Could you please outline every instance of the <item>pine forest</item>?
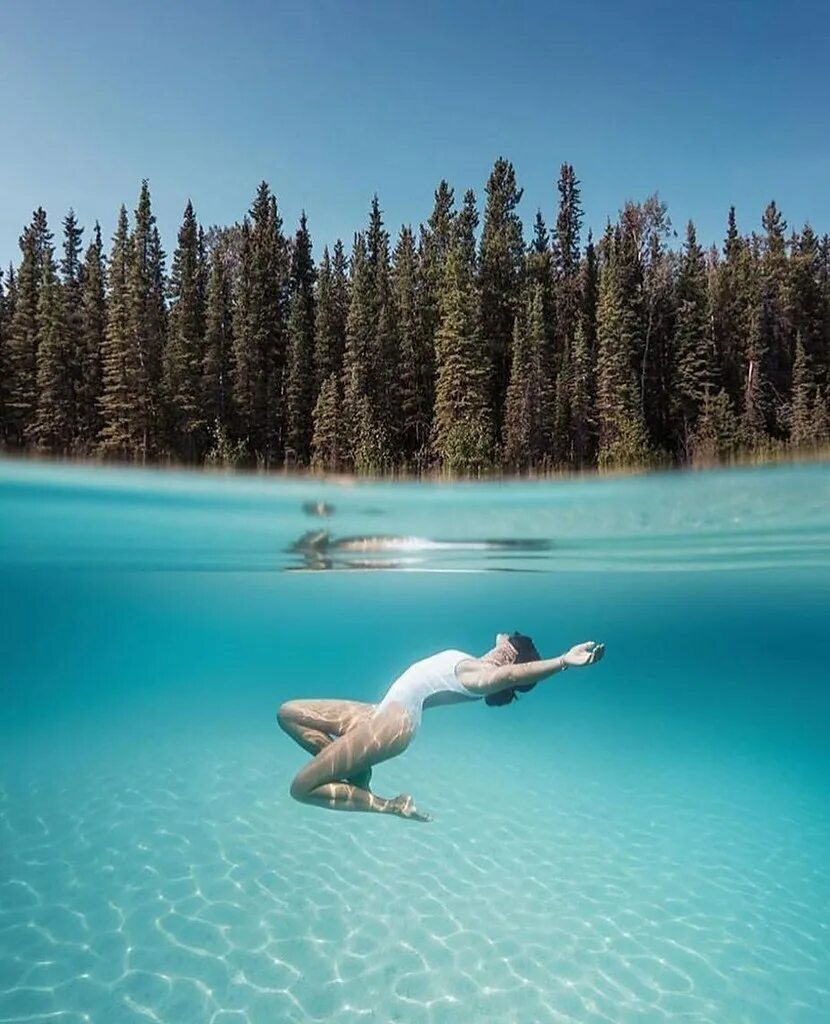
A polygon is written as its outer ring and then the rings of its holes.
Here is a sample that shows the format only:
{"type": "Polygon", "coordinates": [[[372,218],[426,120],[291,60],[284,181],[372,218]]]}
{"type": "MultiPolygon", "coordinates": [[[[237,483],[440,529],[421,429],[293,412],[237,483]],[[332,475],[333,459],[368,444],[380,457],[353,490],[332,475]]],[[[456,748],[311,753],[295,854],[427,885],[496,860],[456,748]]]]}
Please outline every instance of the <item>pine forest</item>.
{"type": "Polygon", "coordinates": [[[512,474],[711,463],[817,451],[830,442],[830,240],[807,225],[793,231],[772,201],[751,233],[740,230],[734,208],[726,212],[723,244],[704,248],[692,222],[676,231],[659,196],[627,203],[599,237],[584,233],[580,186],[571,165],[562,165],[549,219],[540,210],[528,232],[517,213],[522,194],[512,163],[498,159],[480,201],[472,190],[459,197],[446,181],[439,183],[427,222],[390,234],[375,196],[363,231],[316,254],[305,213],[292,233],[268,184],[260,184],[246,217],[230,227],[203,227],[188,201],[171,258],[164,251],[145,180],[132,215],[122,206],[113,237],[105,241],[97,224],[85,232],[70,209],[56,238],[41,207],[20,235],[20,259],[0,276],[0,443],[4,451],[128,461],[375,474],[512,474]]]}

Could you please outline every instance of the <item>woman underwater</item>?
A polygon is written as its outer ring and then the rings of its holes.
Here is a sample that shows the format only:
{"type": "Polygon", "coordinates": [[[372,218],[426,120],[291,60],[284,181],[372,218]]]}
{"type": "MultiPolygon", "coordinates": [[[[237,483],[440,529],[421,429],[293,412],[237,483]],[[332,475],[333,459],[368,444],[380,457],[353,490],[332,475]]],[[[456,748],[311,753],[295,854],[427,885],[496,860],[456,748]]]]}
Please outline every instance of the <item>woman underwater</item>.
{"type": "Polygon", "coordinates": [[[516,698],[516,691],[526,692],[542,680],[564,670],[596,664],[604,655],[604,645],[592,641],[576,645],[558,658],[542,659],[529,636],[497,634],[495,647],[478,658],[457,650],[446,650],[413,664],[395,681],[378,704],[346,700],[292,700],[281,705],[276,718],[285,732],[315,757],[293,778],[290,793],[298,801],[336,810],[376,812],[427,822],[430,818],[416,808],[411,796],[403,794],[391,799],[382,798],[368,789],[373,766],[403,753],[419,728],[423,709],[441,705],[482,699],[490,706],[506,705],[516,698]]]}

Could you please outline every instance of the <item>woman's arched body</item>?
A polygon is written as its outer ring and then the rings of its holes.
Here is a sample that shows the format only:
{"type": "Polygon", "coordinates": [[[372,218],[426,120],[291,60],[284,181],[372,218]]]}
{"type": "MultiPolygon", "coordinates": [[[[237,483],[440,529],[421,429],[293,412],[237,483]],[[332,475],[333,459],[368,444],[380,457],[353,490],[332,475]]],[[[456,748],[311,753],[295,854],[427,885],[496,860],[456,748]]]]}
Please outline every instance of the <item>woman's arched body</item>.
{"type": "Polygon", "coordinates": [[[369,790],[372,767],[405,751],[419,727],[423,708],[489,697],[488,703],[506,703],[513,699],[515,688],[528,688],[568,667],[581,667],[601,660],[605,646],[591,642],[578,645],[558,658],[542,660],[528,638],[498,633],[496,647],[479,658],[454,650],[442,651],[411,666],[394,682],[379,705],[349,700],[293,700],[281,705],[277,715],[279,724],[302,748],[315,756],[293,779],[290,795],[302,802],[337,810],[385,813],[422,821],[431,820],[416,808],[410,796],[403,794],[387,800],[369,790]],[[527,647],[518,640],[527,641],[534,660],[520,660],[520,651],[527,647]]]}

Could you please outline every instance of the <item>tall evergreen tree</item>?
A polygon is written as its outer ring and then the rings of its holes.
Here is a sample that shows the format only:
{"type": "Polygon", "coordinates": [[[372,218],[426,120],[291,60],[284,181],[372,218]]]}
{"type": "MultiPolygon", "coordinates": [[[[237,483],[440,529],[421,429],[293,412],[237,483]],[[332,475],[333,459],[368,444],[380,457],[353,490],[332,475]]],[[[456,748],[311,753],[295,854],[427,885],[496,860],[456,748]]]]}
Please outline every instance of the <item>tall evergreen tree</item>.
{"type": "Polygon", "coordinates": [[[427,224],[420,227],[419,254],[419,297],[418,306],[421,323],[420,328],[431,363],[429,370],[430,376],[434,379],[434,362],[435,338],[441,319],[440,305],[446,259],[452,243],[456,213],[455,208],[454,189],[443,179],[434,193],[434,205],[427,224]]]}
{"type": "Polygon", "coordinates": [[[550,379],[547,361],[547,345],[543,285],[536,283],[524,317],[517,317],[514,328],[511,374],[505,409],[505,421],[502,433],[504,441],[504,460],[507,467],[515,471],[523,471],[531,467],[543,466],[550,432],[549,418],[552,407],[549,395],[550,379]]]}
{"type": "Polygon", "coordinates": [[[233,431],[232,415],[233,319],[231,272],[227,266],[221,246],[213,246],[209,259],[209,272],[206,296],[205,331],[205,343],[202,367],[202,406],[208,430],[214,437],[225,436],[233,431]]]}
{"type": "Polygon", "coordinates": [[[237,316],[234,328],[235,379],[234,394],[241,433],[248,441],[249,447],[266,465],[275,463],[282,457],[285,415],[283,393],[286,340],[285,319],[288,272],[287,251],[276,201],[267,183],[261,182],[250,213],[250,221],[241,248],[241,275],[243,280],[238,292],[237,316]]]}
{"type": "Polygon", "coordinates": [[[167,318],[165,298],[164,257],[155,217],[152,212],[149,185],[144,179],[135,213],[134,229],[130,241],[131,251],[127,269],[129,343],[133,349],[136,366],[133,382],[135,387],[133,419],[136,431],[131,455],[144,461],[158,454],[162,363],[166,338],[167,318]]]}
{"type": "Polygon", "coordinates": [[[202,386],[203,363],[205,352],[205,275],[202,239],[192,202],[188,200],[178,235],[178,243],[173,258],[170,282],[169,334],[163,361],[163,391],[166,413],[165,418],[168,448],[179,458],[189,462],[201,457],[205,449],[207,425],[204,414],[202,386]]]}
{"type": "Polygon", "coordinates": [[[52,235],[48,228],[46,213],[41,207],[34,212],[31,224],[25,229],[19,241],[22,257],[17,275],[15,309],[10,321],[7,351],[8,379],[8,393],[6,410],[7,436],[13,444],[22,445],[30,434],[37,408],[37,355],[39,342],[38,317],[40,295],[45,279],[51,279],[54,273],[52,235]]]}
{"type": "Polygon", "coordinates": [[[340,415],[339,381],[336,373],[332,372],[323,383],[313,413],[312,468],[319,471],[330,471],[335,472],[340,468],[341,462],[342,439],[340,415]]]}
{"type": "Polygon", "coordinates": [[[68,321],[68,305],[53,262],[48,256],[44,263],[37,313],[38,340],[36,378],[37,382],[37,405],[34,419],[28,430],[28,436],[41,448],[55,452],[66,452],[70,450],[75,437],[75,400],[74,377],[77,353],[73,331],[68,321]]]}
{"type": "Polygon", "coordinates": [[[476,473],[486,468],[492,458],[493,434],[489,401],[490,373],[488,354],[480,340],[478,311],[479,305],[475,277],[474,235],[476,223],[474,194],[468,193],[454,233],[454,241],[446,262],[441,304],[442,317],[436,340],[437,377],[433,427],[433,448],[443,467],[453,472],[476,473]]]}
{"type": "Polygon", "coordinates": [[[810,226],[806,224],[801,233],[794,241],[790,265],[790,302],[793,333],[801,340],[806,358],[817,373],[817,385],[826,379],[825,369],[827,362],[824,351],[825,341],[825,311],[822,290],[822,275],[820,241],[810,226]]]}
{"type": "Polygon", "coordinates": [[[427,445],[430,437],[434,364],[430,344],[424,337],[424,324],[418,313],[419,281],[419,264],[414,235],[410,227],[403,226],[394,253],[393,290],[399,342],[398,365],[399,369],[398,394],[400,405],[400,447],[405,458],[409,461],[427,445]]]}
{"type": "Polygon", "coordinates": [[[747,296],[747,273],[750,254],[738,231],[734,206],[729,209],[727,232],[723,247],[723,256],[712,276],[710,284],[710,303],[713,339],[721,374],[723,386],[733,403],[738,403],[742,397],[746,371],[746,339],[748,331],[749,315],[747,296]]]}
{"type": "Polygon", "coordinates": [[[368,257],[365,238],[361,232],[355,236],[351,260],[350,304],[347,321],[346,340],[342,371],[342,408],[341,415],[343,447],[340,455],[346,464],[354,464],[355,453],[360,443],[361,413],[368,399],[373,355],[374,329],[374,277],[368,257]]]}
{"type": "Polygon", "coordinates": [[[580,184],[571,165],[562,164],[558,181],[559,205],[553,236],[553,262],[555,315],[554,350],[552,356],[552,371],[555,381],[554,441],[553,454],[559,464],[567,463],[572,457],[573,442],[570,403],[570,369],[575,335],[580,317],[580,235],[583,217],[581,205],[580,184]]]}
{"type": "Polygon", "coordinates": [[[134,252],[130,243],[128,218],[126,208],[121,206],[109,262],[106,332],[102,352],[102,387],[100,401],[100,447],[104,453],[117,455],[123,458],[132,457],[143,441],[141,412],[137,406],[142,370],[131,330],[130,276],[134,252]]]}
{"type": "Polygon", "coordinates": [[[106,298],[106,277],[103,248],[100,227],[96,221],[92,240],[85,252],[80,284],[79,315],[78,373],[76,389],[77,435],[80,449],[87,452],[94,444],[101,428],[102,357],[105,344],[107,321],[106,298]]]}
{"type": "Polygon", "coordinates": [[[520,306],[525,250],[522,233],[522,224],[516,209],[524,191],[517,186],[515,171],[512,164],[504,158],[498,158],[486,184],[486,200],[480,247],[480,329],[482,343],[489,357],[491,382],[491,404],[496,423],[501,424],[510,368],[510,352],[514,319],[520,306]]]}
{"type": "Polygon", "coordinates": [[[292,246],[290,282],[290,304],[287,328],[288,348],[286,387],[286,446],[299,466],[307,466],[311,453],[312,429],[312,414],[315,400],[314,381],[315,314],[315,270],[312,257],[312,245],[304,211],[292,246]]]}
{"type": "Polygon", "coordinates": [[[331,256],[326,246],[317,276],[314,359],[315,381],[315,395],[319,395],[324,382],[332,373],[339,374],[341,370],[346,339],[346,326],[349,304],[348,261],[341,242],[338,238],[331,256]]]}
{"type": "Polygon", "coordinates": [[[596,359],[596,321],[598,294],[598,270],[596,252],[590,230],[584,258],[580,263],[579,278],[579,313],[568,374],[571,449],[569,462],[578,469],[593,464],[596,446],[594,408],[596,384],[594,370],[596,359]]]}
{"type": "Polygon", "coordinates": [[[785,235],[787,225],[775,203],[771,202],[764,212],[762,223],[765,233],[761,263],[761,315],[760,326],[763,348],[766,354],[766,374],[772,397],[768,427],[779,437],[784,431],[785,410],[789,399],[789,386],[794,355],[791,311],[789,301],[790,287],[785,235]]]}
{"type": "Polygon", "coordinates": [[[674,339],[675,365],[673,393],[679,444],[688,445],[693,437],[706,395],[714,388],[714,353],[711,347],[708,326],[708,305],[707,278],[703,252],[697,241],[694,224],[689,220],[677,286],[677,310],[674,339]]]}
{"type": "Polygon", "coordinates": [[[74,210],[70,209],[63,222],[64,236],[60,272],[61,286],[60,293],[64,338],[63,343],[69,365],[71,407],[68,411],[68,427],[72,435],[66,439],[66,445],[75,445],[79,439],[79,395],[83,388],[82,374],[84,369],[82,357],[82,283],[83,279],[82,246],[83,228],[79,226],[74,210]]]}
{"type": "Polygon", "coordinates": [[[644,423],[637,376],[633,356],[639,344],[640,323],[628,293],[631,275],[630,240],[619,226],[615,232],[607,231],[604,243],[604,264],[601,274],[597,321],[598,346],[596,411],[599,447],[598,459],[600,467],[609,468],[647,463],[652,457],[644,423]]]}
{"type": "Polygon", "coordinates": [[[815,435],[816,424],[814,414],[816,395],[816,388],[801,337],[797,338],[792,384],[792,397],[790,415],[790,443],[797,447],[806,447],[814,444],[819,440],[815,435]]]}

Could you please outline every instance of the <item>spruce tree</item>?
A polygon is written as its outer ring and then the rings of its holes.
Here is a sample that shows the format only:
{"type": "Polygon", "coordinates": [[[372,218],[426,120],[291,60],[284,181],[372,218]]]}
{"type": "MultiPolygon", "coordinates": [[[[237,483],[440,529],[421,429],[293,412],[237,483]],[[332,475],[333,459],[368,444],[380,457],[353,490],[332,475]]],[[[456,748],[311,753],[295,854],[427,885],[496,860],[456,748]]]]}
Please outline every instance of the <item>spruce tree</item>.
{"type": "Polygon", "coordinates": [[[720,388],[716,391],[709,390],[704,397],[696,427],[691,439],[690,454],[695,464],[704,465],[727,460],[735,454],[739,443],[739,434],[738,425],[729,396],[724,388],[720,388]]]}
{"type": "Polygon", "coordinates": [[[133,375],[134,393],[134,411],[131,418],[134,428],[132,457],[145,461],[158,454],[162,381],[162,360],[166,340],[167,318],[165,298],[164,257],[155,217],[152,212],[149,186],[146,178],[142,183],[130,244],[130,256],[127,269],[127,321],[130,345],[135,351],[130,360],[136,364],[133,375]]]}
{"type": "Polygon", "coordinates": [[[648,463],[652,456],[645,427],[633,354],[637,349],[640,324],[628,292],[631,274],[631,253],[626,251],[625,233],[620,227],[613,233],[609,227],[604,243],[604,264],[601,274],[597,321],[597,393],[596,406],[599,449],[598,458],[600,468],[614,468],[648,463]]]}
{"type": "Polygon", "coordinates": [[[797,448],[809,446],[816,443],[814,411],[815,395],[816,389],[801,336],[797,338],[792,381],[792,394],[790,414],[790,443],[797,448]]]}
{"type": "Polygon", "coordinates": [[[571,463],[576,468],[584,468],[593,464],[596,457],[596,437],[594,409],[596,386],[594,369],[596,362],[596,324],[598,293],[598,270],[596,252],[590,230],[584,258],[581,262],[579,286],[580,300],[580,311],[569,372],[569,405],[571,417],[571,463]]]}
{"type": "Polygon", "coordinates": [[[206,446],[206,424],[202,386],[203,364],[205,352],[205,276],[201,237],[192,202],[188,200],[178,235],[178,243],[173,258],[170,283],[169,335],[163,359],[163,388],[167,442],[170,451],[184,461],[191,462],[201,458],[206,446]]]}
{"type": "Polygon", "coordinates": [[[287,250],[276,202],[267,183],[261,182],[244,229],[241,250],[240,286],[238,290],[237,315],[234,327],[235,380],[234,395],[240,430],[251,450],[264,465],[274,464],[283,457],[284,417],[285,321],[288,271],[287,250]]]}
{"type": "Polygon", "coordinates": [[[308,464],[311,452],[312,428],[312,414],[315,400],[314,383],[315,310],[314,286],[315,282],[315,270],[312,257],[312,245],[304,211],[292,246],[290,282],[290,304],[287,328],[288,350],[286,384],[286,445],[297,465],[304,466],[308,464]]]}
{"type": "Polygon", "coordinates": [[[312,468],[319,471],[337,472],[340,468],[342,442],[340,412],[339,385],[337,374],[333,371],[322,385],[313,413],[312,468]]]}
{"type": "Polygon", "coordinates": [[[46,450],[64,453],[70,450],[75,436],[75,408],[74,377],[77,354],[67,316],[67,306],[54,264],[48,258],[44,265],[37,314],[38,347],[37,352],[37,406],[34,419],[29,428],[28,435],[37,446],[46,450]]]}
{"type": "Polygon", "coordinates": [[[82,246],[83,229],[78,224],[74,210],[70,209],[63,223],[64,232],[63,251],[60,268],[62,314],[64,338],[63,342],[70,368],[71,408],[67,410],[69,415],[68,425],[72,436],[66,439],[69,446],[75,445],[79,440],[80,423],[79,418],[79,394],[83,390],[82,329],[82,283],[83,279],[82,246]]]}
{"type": "Polygon", "coordinates": [[[694,434],[706,395],[715,387],[713,356],[708,327],[708,301],[707,278],[703,252],[697,242],[694,224],[689,220],[677,286],[677,308],[673,348],[675,357],[673,397],[678,441],[681,446],[689,445],[694,434]]]}
{"type": "Polygon", "coordinates": [[[519,472],[544,465],[547,442],[550,434],[549,417],[552,406],[548,394],[549,376],[546,357],[547,341],[544,314],[544,299],[542,283],[536,283],[524,317],[517,317],[514,327],[511,373],[505,408],[505,420],[502,432],[504,443],[504,461],[508,469],[519,472]]]}
{"type": "Polygon", "coordinates": [[[368,257],[365,238],[361,232],[355,236],[351,260],[350,302],[346,330],[346,341],[342,372],[342,443],[341,457],[346,464],[354,465],[355,454],[361,442],[360,431],[365,419],[365,407],[369,399],[368,391],[373,381],[372,366],[375,331],[375,279],[368,257]]]}
{"type": "Polygon", "coordinates": [[[801,339],[806,358],[816,374],[817,384],[825,381],[827,358],[825,351],[825,311],[822,290],[822,275],[820,242],[810,225],[806,224],[801,233],[794,241],[790,265],[790,294],[792,321],[792,329],[796,337],[801,339]]]}
{"type": "Polygon", "coordinates": [[[434,193],[434,205],[427,224],[420,227],[419,254],[419,285],[418,308],[421,321],[420,330],[431,365],[425,370],[434,381],[434,362],[435,338],[441,319],[440,305],[446,259],[452,243],[456,213],[455,208],[454,189],[443,179],[434,193]]]}
{"type": "Polygon", "coordinates": [[[792,319],[789,299],[790,287],[785,235],[787,225],[773,200],[766,209],[761,222],[765,232],[761,263],[761,313],[760,326],[762,343],[766,356],[765,370],[772,398],[770,403],[768,427],[777,437],[784,433],[785,412],[789,398],[789,388],[794,352],[794,339],[792,333],[792,319]]]}
{"type": "Polygon", "coordinates": [[[496,161],[486,186],[486,200],[480,247],[480,323],[481,341],[490,363],[490,383],[491,407],[496,423],[501,424],[510,368],[510,352],[514,319],[520,306],[525,249],[522,234],[522,224],[516,209],[524,191],[517,186],[514,166],[503,157],[496,161]]]}
{"type": "Polygon", "coordinates": [[[82,451],[89,451],[94,444],[101,428],[102,359],[105,343],[107,323],[106,296],[106,277],[103,248],[100,227],[96,221],[93,239],[85,251],[80,289],[80,328],[78,354],[78,375],[76,387],[77,431],[79,445],[82,451]]]}
{"type": "Polygon", "coordinates": [[[405,459],[411,460],[428,444],[431,427],[434,363],[430,344],[424,338],[424,325],[418,309],[419,285],[419,265],[414,236],[411,227],[403,226],[394,252],[394,265],[392,281],[399,342],[398,365],[398,396],[400,404],[400,447],[405,459]]]}
{"type": "Polygon", "coordinates": [[[41,290],[45,279],[51,279],[54,273],[52,238],[45,211],[39,207],[34,213],[31,224],[25,229],[19,241],[22,257],[17,275],[15,309],[10,319],[7,348],[8,388],[6,411],[7,435],[12,444],[22,446],[30,435],[37,409],[37,356],[39,340],[38,310],[41,290]]]}
{"type": "Polygon", "coordinates": [[[446,262],[441,301],[442,318],[436,339],[436,389],[433,428],[433,448],[442,466],[449,471],[467,474],[478,473],[487,468],[492,458],[493,434],[491,423],[492,410],[488,400],[491,380],[488,354],[481,344],[478,317],[479,305],[475,277],[474,233],[476,225],[474,194],[468,193],[454,233],[454,241],[446,262]]]}
{"type": "Polygon", "coordinates": [[[216,440],[233,432],[232,411],[233,347],[234,343],[232,291],[230,271],[226,266],[226,259],[221,246],[213,245],[209,260],[210,265],[206,297],[205,343],[202,370],[202,406],[209,435],[216,440]]]}
{"type": "Polygon", "coordinates": [[[127,209],[122,205],[113,242],[109,263],[106,331],[102,353],[102,387],[100,401],[100,446],[103,453],[116,455],[122,458],[134,457],[136,450],[142,443],[142,425],[138,404],[142,374],[138,351],[133,340],[130,295],[131,265],[134,259],[134,250],[130,242],[127,209]]]}
{"type": "Polygon", "coordinates": [[[371,335],[371,354],[364,393],[366,400],[363,404],[362,421],[367,424],[373,440],[363,451],[380,452],[382,448],[389,453],[396,440],[399,427],[399,404],[397,362],[398,346],[396,317],[392,292],[389,235],[384,225],[377,195],[372,200],[369,224],[366,232],[367,258],[372,280],[371,291],[372,324],[371,335]]]}
{"type": "Polygon", "coordinates": [[[346,340],[346,326],[349,304],[348,261],[341,242],[338,238],[331,256],[326,246],[318,273],[315,302],[314,381],[315,396],[319,394],[324,382],[333,373],[340,375],[346,340]]]}
{"type": "Polygon", "coordinates": [[[562,164],[558,181],[559,205],[553,236],[553,264],[555,315],[554,348],[552,355],[552,371],[555,381],[554,439],[553,454],[556,461],[563,465],[571,459],[573,446],[569,385],[574,340],[580,316],[580,235],[583,216],[580,195],[580,184],[571,165],[562,164]]]}
{"type": "Polygon", "coordinates": [[[723,386],[733,403],[738,403],[742,398],[746,367],[746,339],[748,331],[748,311],[746,281],[749,253],[738,231],[734,206],[729,209],[727,232],[723,247],[723,258],[718,264],[710,280],[710,305],[714,343],[723,386]]]}
{"type": "Polygon", "coordinates": [[[747,341],[747,362],[740,425],[741,444],[750,451],[761,450],[767,446],[770,439],[768,431],[771,404],[769,383],[765,370],[767,353],[764,342],[763,313],[759,297],[751,304],[749,318],[749,331],[747,341]]]}

